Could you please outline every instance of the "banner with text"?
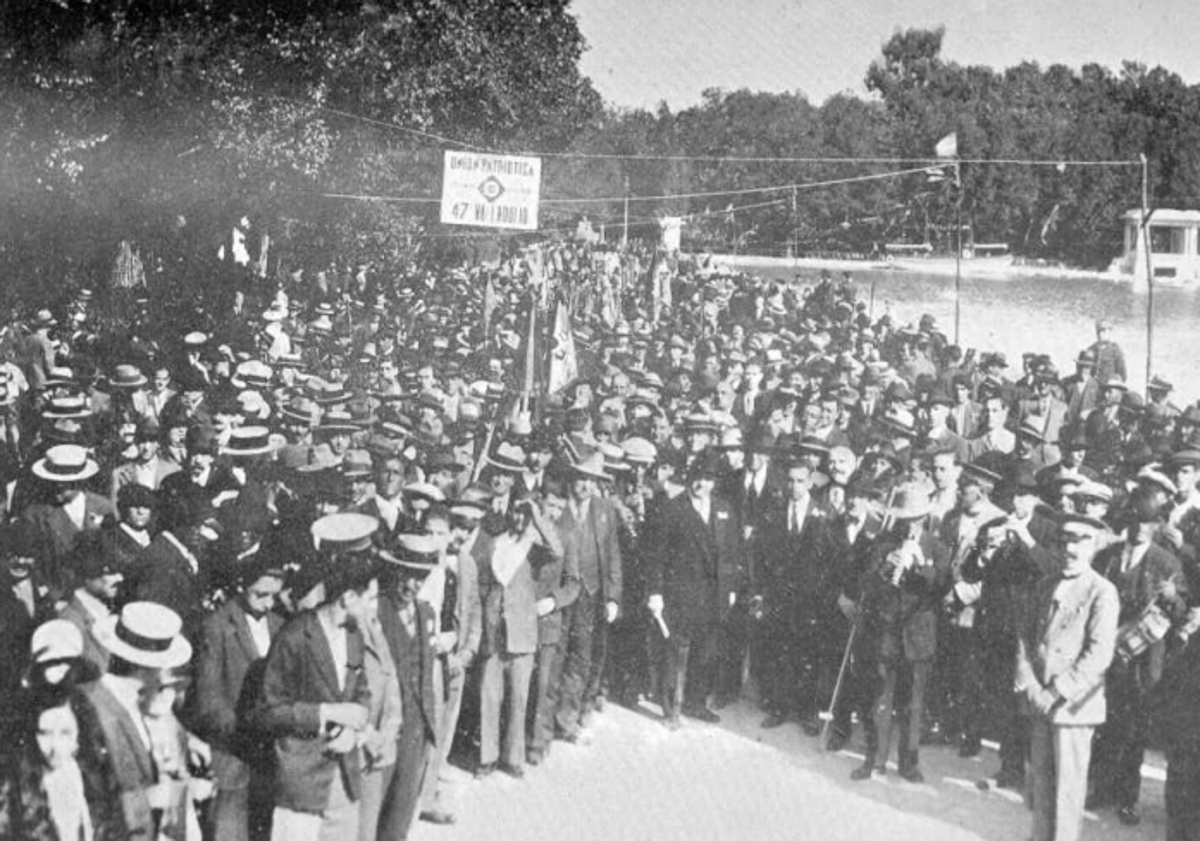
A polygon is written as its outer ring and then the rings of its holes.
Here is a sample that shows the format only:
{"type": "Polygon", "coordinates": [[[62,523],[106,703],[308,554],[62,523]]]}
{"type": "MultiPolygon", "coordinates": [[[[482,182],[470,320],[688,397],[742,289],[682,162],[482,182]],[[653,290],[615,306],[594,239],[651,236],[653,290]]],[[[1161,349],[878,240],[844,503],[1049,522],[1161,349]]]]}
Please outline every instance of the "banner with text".
{"type": "Polygon", "coordinates": [[[441,222],[445,224],[528,230],[537,230],[541,164],[540,158],[446,151],[444,161],[443,188],[441,203],[441,222]]]}

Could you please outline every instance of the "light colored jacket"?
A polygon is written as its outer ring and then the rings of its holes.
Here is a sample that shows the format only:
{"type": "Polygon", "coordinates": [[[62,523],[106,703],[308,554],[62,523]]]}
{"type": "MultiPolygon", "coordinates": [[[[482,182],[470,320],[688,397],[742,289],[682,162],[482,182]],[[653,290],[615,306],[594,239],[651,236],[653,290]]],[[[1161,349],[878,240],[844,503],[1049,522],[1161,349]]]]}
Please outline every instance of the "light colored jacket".
{"type": "Polygon", "coordinates": [[[1025,695],[1041,688],[1053,688],[1064,700],[1051,713],[1051,723],[1063,726],[1096,726],[1106,720],[1105,674],[1113,658],[1118,627],[1119,601],[1116,587],[1090,568],[1071,579],[1052,574],[1039,582],[1026,626],[1018,638],[1015,690],[1025,695]]]}

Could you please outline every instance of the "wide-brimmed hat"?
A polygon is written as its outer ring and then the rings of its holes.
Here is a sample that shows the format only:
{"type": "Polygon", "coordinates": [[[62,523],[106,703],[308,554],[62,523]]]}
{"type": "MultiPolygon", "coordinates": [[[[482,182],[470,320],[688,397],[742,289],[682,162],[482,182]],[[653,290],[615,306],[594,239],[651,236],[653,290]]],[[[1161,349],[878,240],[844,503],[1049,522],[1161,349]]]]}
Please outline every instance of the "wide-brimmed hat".
{"type": "Polygon", "coordinates": [[[603,454],[598,449],[568,466],[570,478],[589,478],[599,480],[607,480],[611,478],[605,468],[605,460],[603,454]]]}
{"type": "Polygon", "coordinates": [[[1128,391],[1128,387],[1123,378],[1118,374],[1112,374],[1105,379],[1100,385],[1101,390],[1114,389],[1118,389],[1122,391],[1128,391]]]}
{"type": "Polygon", "coordinates": [[[526,465],[526,454],[521,447],[511,442],[503,441],[487,457],[487,463],[494,468],[507,472],[514,473],[522,472],[526,465]]]}
{"type": "Polygon", "coordinates": [[[33,633],[30,643],[30,652],[32,664],[43,665],[82,658],[84,650],[84,639],[79,626],[65,619],[51,619],[38,626],[33,633]]]}
{"type": "Polygon", "coordinates": [[[89,457],[89,451],[81,446],[70,444],[63,444],[49,448],[43,457],[33,464],[32,473],[45,481],[60,483],[80,482],[95,476],[99,471],[98,463],[89,457]]]}
{"type": "Polygon", "coordinates": [[[363,551],[371,547],[372,537],[379,527],[379,520],[369,514],[350,512],[341,512],[324,516],[315,521],[311,528],[311,532],[320,550],[330,552],[350,552],[363,551]]]}
{"type": "Polygon", "coordinates": [[[121,389],[136,389],[142,387],[148,382],[144,374],[137,366],[130,364],[119,364],[114,368],[113,373],[108,382],[111,387],[121,389]]]}
{"type": "Polygon", "coordinates": [[[920,519],[928,515],[931,510],[929,495],[913,485],[906,485],[898,488],[892,500],[892,504],[886,509],[886,515],[893,520],[899,521],[920,519]]]}
{"type": "Polygon", "coordinates": [[[366,450],[352,449],[344,453],[342,464],[342,473],[346,478],[366,477],[372,475],[373,465],[370,453],[366,450]]]}
{"type": "Polygon", "coordinates": [[[42,309],[37,311],[32,320],[33,328],[37,329],[55,326],[57,321],[48,309],[42,309]]]}
{"type": "Polygon", "coordinates": [[[133,664],[153,669],[169,669],[185,665],[192,657],[192,646],[182,634],[182,620],[176,612],[165,606],[154,602],[141,601],[125,604],[115,624],[108,626],[98,624],[94,629],[99,641],[112,656],[133,664]]]}

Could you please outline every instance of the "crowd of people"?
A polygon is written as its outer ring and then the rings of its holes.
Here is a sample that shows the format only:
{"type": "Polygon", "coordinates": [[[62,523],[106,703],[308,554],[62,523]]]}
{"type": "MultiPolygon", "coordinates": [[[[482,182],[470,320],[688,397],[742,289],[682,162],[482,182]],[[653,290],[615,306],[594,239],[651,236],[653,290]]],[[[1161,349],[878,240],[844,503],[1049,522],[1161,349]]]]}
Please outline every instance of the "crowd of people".
{"type": "Polygon", "coordinates": [[[1125,382],[1125,362],[1104,321],[1065,376],[1047,355],[1027,353],[1013,376],[1005,356],[952,345],[930,316],[908,325],[873,316],[847,277],[780,282],[686,265],[671,258],[558,246],[486,269],[348,267],[232,281],[183,300],[82,289],[5,326],[0,338],[0,476],[4,480],[0,625],[0,839],[404,839],[415,820],[455,821],[441,786],[447,762],[467,762],[476,776],[524,776],[560,742],[588,744],[607,703],[658,706],[667,729],[710,722],[755,687],[766,729],[793,724],[837,752],[860,730],[867,757],[853,779],[883,775],[895,741],[899,776],[919,783],[923,746],[975,756],[986,736],[1000,742],[996,783],[1028,794],[1035,841],[1078,838],[1085,803],[1138,823],[1142,757],[1153,739],[1168,750],[1168,839],[1200,839],[1200,608],[1200,406],[1174,407],[1171,384],[1154,378],[1143,397],[1125,382]],[[539,340],[551,366],[575,357],[575,377],[550,395],[526,387],[539,340]],[[544,324],[560,300],[574,312],[572,334],[525,333],[531,306],[544,324]]]}

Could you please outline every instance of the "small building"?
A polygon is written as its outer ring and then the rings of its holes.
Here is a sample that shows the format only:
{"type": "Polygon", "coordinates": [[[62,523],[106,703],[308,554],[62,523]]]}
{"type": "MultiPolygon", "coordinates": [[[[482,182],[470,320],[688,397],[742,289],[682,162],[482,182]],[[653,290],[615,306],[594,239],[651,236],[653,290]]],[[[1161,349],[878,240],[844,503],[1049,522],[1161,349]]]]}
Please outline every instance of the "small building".
{"type": "Polygon", "coordinates": [[[1163,209],[1152,211],[1147,236],[1143,237],[1141,227],[1141,210],[1126,211],[1123,217],[1124,242],[1122,256],[1113,262],[1110,271],[1125,280],[1132,281],[1137,289],[1147,286],[1147,266],[1145,242],[1149,240],[1150,268],[1156,285],[1173,286],[1200,286],[1200,211],[1163,209]]]}

